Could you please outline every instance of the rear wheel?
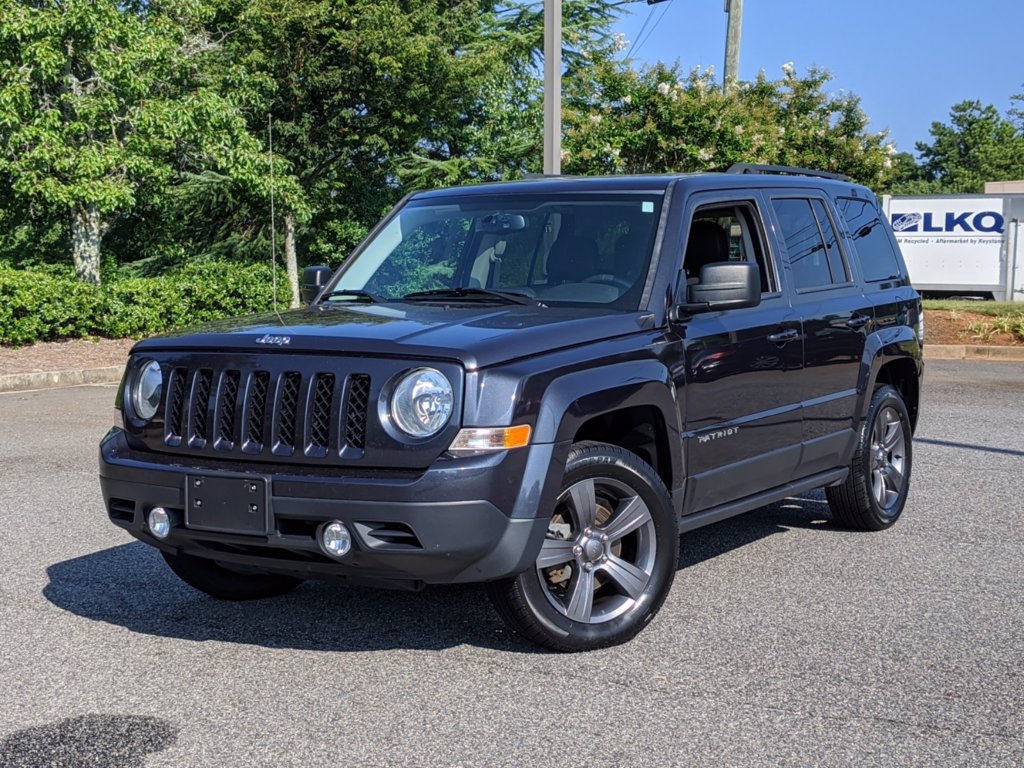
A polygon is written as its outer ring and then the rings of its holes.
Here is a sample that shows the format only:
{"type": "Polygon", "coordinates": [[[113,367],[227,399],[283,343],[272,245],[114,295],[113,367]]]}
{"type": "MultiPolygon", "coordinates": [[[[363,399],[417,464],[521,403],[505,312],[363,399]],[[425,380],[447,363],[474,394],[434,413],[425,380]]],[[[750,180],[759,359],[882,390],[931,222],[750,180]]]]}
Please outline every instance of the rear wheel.
{"type": "Polygon", "coordinates": [[[533,642],[560,651],[584,651],[619,644],[632,638],[651,620],[668,594],[675,573],[678,550],[678,530],[669,495],[657,474],[636,455],[615,446],[590,442],[575,444],[568,458],[564,480],[541,550],[533,567],[514,578],[489,584],[489,592],[496,609],[510,627],[533,642]]]}
{"type": "Polygon", "coordinates": [[[161,553],[172,571],[181,579],[194,588],[216,598],[234,601],[242,601],[267,598],[284,594],[293,590],[302,583],[303,579],[282,575],[253,572],[245,573],[229,569],[212,560],[181,554],[172,554],[162,551],[161,553]]]}
{"type": "Polygon", "coordinates": [[[907,498],[912,464],[912,435],[909,415],[900,393],[890,385],[883,385],[875,390],[847,479],[843,484],[824,489],[836,523],[853,529],[878,531],[890,527],[901,515],[907,498]]]}

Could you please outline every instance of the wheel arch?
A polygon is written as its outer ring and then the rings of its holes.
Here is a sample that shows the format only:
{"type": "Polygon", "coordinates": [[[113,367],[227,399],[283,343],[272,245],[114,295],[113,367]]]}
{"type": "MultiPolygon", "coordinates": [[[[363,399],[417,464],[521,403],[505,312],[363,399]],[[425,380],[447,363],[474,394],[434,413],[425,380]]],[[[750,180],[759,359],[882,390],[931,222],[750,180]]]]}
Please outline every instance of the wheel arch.
{"type": "Polygon", "coordinates": [[[912,328],[900,327],[873,334],[868,337],[862,365],[858,412],[863,420],[870,406],[872,393],[879,384],[887,384],[894,387],[903,399],[911,419],[911,428],[916,430],[920,401],[920,387],[923,364],[919,342],[912,328]]]}
{"type": "Polygon", "coordinates": [[[591,440],[618,446],[637,454],[653,467],[671,492],[682,483],[682,462],[677,395],[669,373],[662,364],[652,361],[638,361],[615,364],[591,370],[579,371],[560,377],[549,386],[544,396],[538,416],[534,439],[539,442],[573,442],[591,440]]]}

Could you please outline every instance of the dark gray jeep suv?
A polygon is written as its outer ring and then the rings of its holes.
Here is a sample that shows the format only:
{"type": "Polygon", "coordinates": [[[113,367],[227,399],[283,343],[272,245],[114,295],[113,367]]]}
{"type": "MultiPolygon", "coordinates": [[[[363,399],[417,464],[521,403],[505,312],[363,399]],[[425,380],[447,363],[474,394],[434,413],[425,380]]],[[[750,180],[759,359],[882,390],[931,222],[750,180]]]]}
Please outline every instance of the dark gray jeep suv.
{"type": "Polygon", "coordinates": [[[642,629],[662,605],[676,576],[680,533],[822,486],[837,524],[875,532],[895,523],[907,500],[922,372],[922,309],[886,220],[872,192],[842,177],[790,168],[740,166],[720,174],[540,179],[420,193],[404,199],[337,270],[307,268],[304,309],[223,322],[139,342],[132,351],[118,399],[124,421],[100,445],[100,476],[109,519],[160,551],[172,570],[193,587],[220,598],[240,600],[283,594],[310,577],[412,588],[431,583],[486,582],[499,614],[526,638],[558,650],[586,650],[624,642],[642,629]]]}

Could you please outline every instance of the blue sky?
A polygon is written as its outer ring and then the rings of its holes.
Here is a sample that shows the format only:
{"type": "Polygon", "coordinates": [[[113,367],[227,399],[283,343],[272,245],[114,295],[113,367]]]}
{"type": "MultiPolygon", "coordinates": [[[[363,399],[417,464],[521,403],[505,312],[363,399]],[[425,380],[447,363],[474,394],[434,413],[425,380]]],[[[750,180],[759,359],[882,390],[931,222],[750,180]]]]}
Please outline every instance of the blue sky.
{"type": "MultiPolygon", "coordinates": [[[[1024,91],[1024,0],[887,0],[860,0],[841,2],[834,0],[745,0],[739,78],[752,80],[762,68],[773,79],[781,76],[780,66],[791,60],[801,75],[813,64],[832,71],[831,91],[848,90],[860,96],[872,130],[887,128],[899,151],[914,151],[915,141],[928,140],[932,121],[947,122],[951,105],[969,98],[993,104],[1003,113],[1010,107],[1010,95],[1024,91]]],[[[615,27],[631,42],[641,43],[631,56],[639,62],[679,61],[685,73],[693,67],[713,65],[719,80],[722,72],[727,19],[722,0],[672,0],[651,7],[642,2],[624,6],[625,16],[615,27]],[[641,38],[638,33],[651,12],[653,16],[641,38]]]]}

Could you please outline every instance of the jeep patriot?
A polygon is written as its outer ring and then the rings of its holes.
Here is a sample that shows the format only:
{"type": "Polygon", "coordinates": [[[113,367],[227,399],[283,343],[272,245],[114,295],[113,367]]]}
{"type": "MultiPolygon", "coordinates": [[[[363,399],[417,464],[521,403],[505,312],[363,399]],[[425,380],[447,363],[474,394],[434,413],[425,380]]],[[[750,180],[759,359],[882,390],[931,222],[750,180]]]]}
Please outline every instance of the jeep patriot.
{"type": "Polygon", "coordinates": [[[558,651],[588,650],[624,642],[641,630],[662,606],[676,575],[680,533],[822,487],[836,524],[868,532],[888,528],[901,516],[907,498],[922,377],[923,309],[875,194],[841,176],[785,167],[735,166],[725,173],[597,178],[542,178],[417,193],[405,198],[336,270],[312,266],[303,273],[303,309],[224,321],[140,341],[131,353],[117,400],[123,421],[100,444],[100,478],[110,521],[159,550],[172,571],[194,588],[221,599],[244,600],[280,595],[313,577],[412,589],[439,583],[484,582],[498,612],[521,636],[558,651]]]}

